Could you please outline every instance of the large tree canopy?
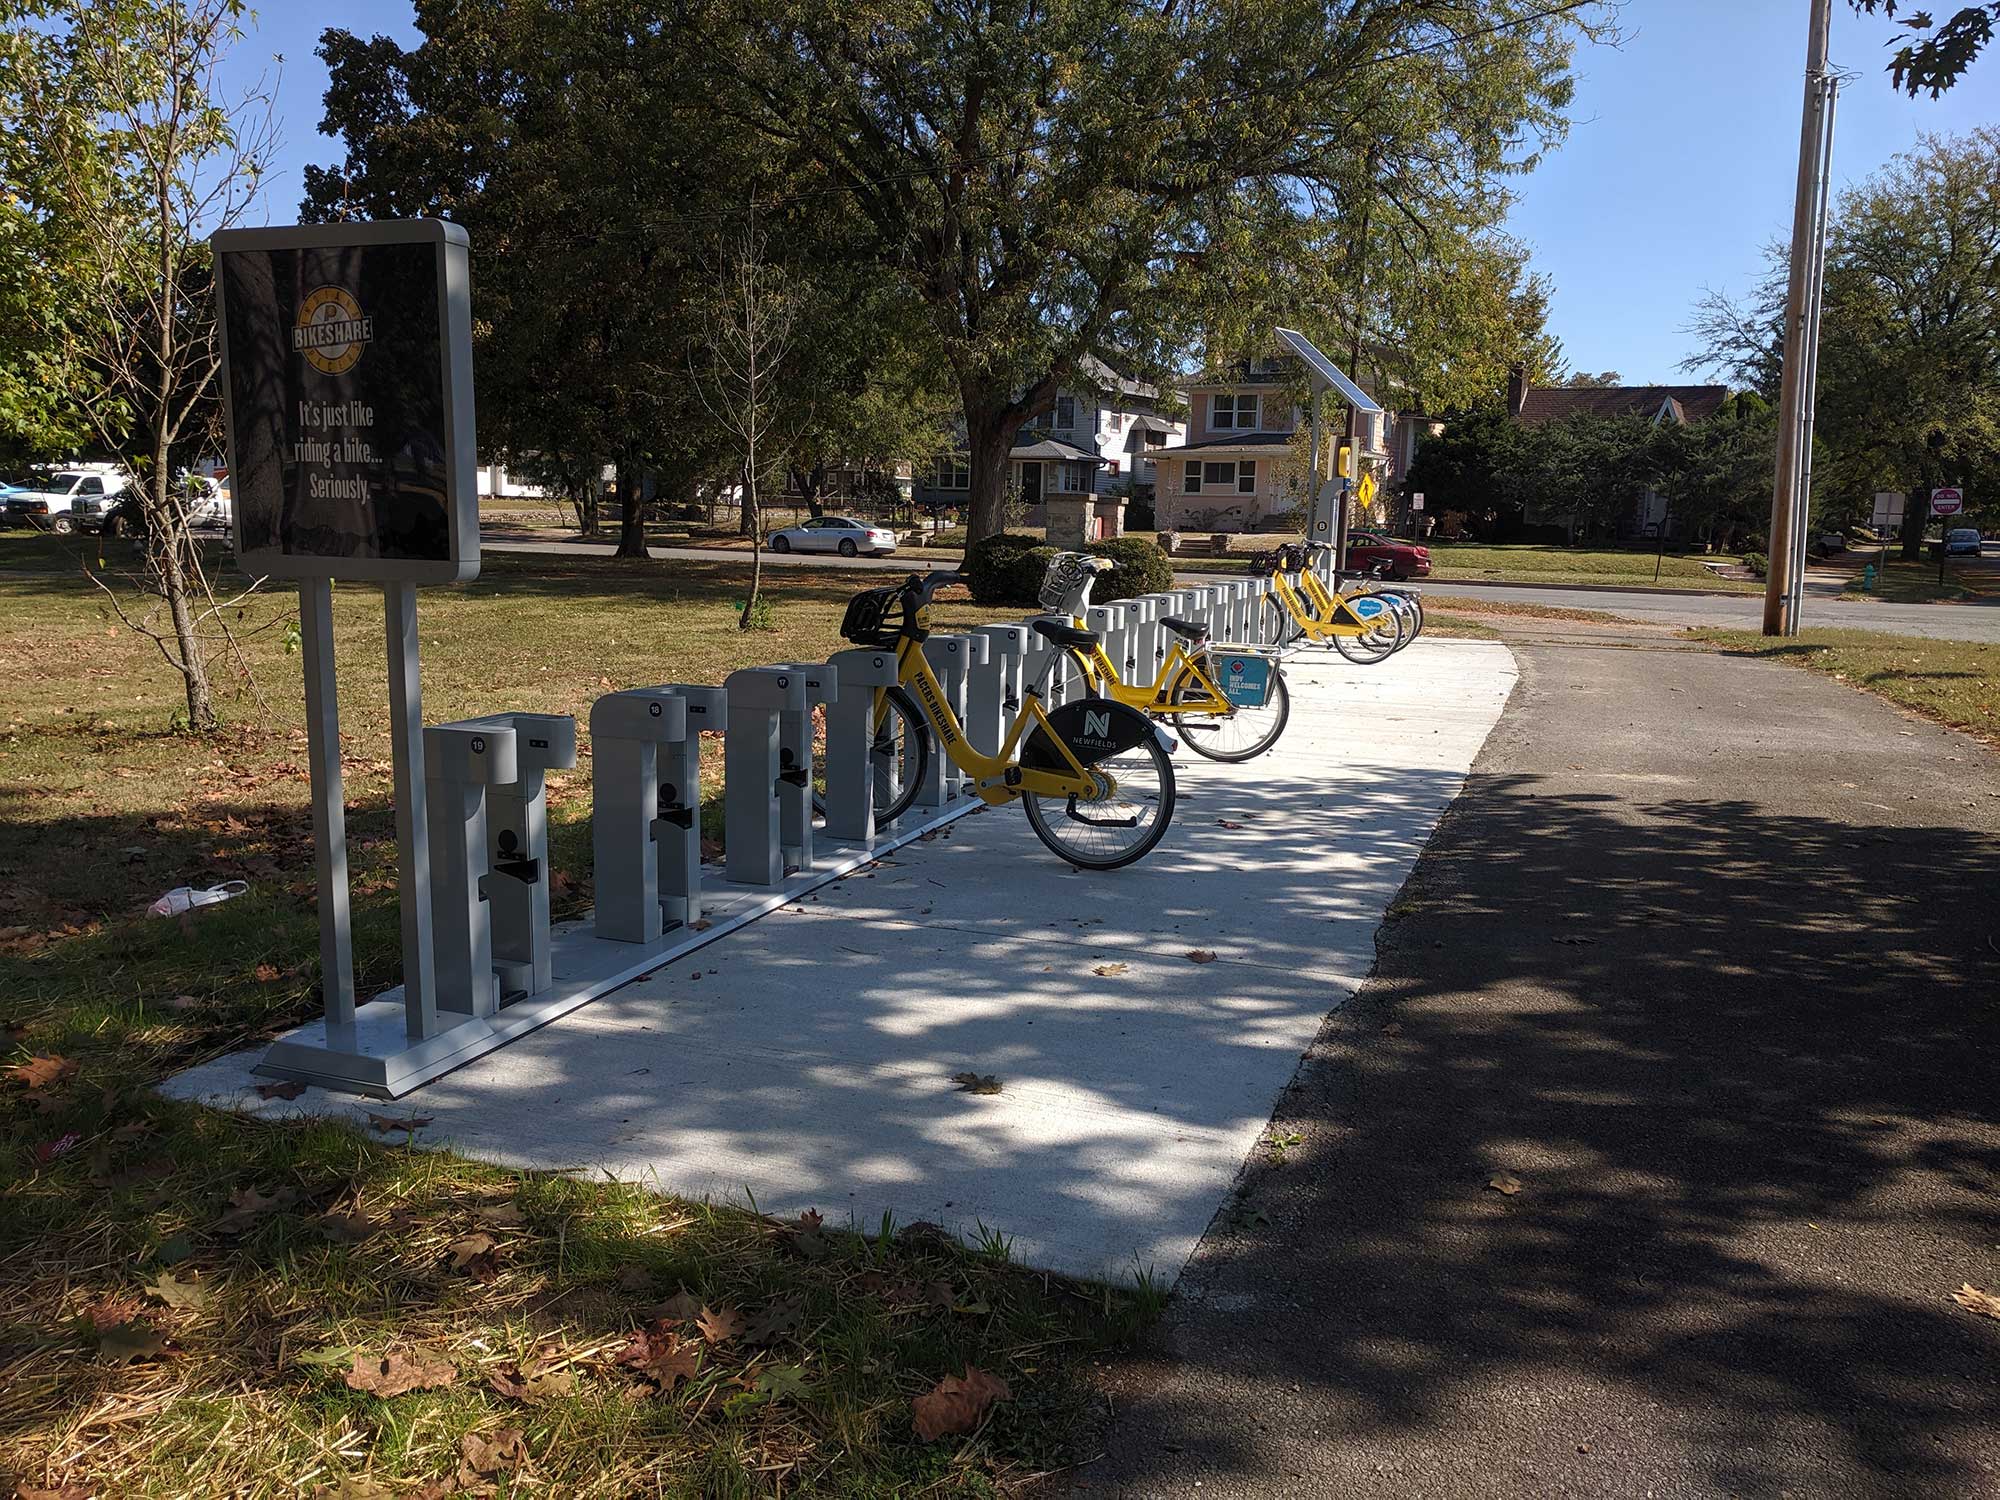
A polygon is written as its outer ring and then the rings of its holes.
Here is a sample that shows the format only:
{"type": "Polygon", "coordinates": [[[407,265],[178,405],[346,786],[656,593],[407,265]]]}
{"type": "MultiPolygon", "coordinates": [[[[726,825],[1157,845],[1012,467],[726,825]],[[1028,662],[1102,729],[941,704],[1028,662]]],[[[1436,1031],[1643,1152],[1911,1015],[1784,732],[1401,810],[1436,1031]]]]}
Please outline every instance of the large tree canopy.
{"type": "Polygon", "coordinates": [[[1217,353],[1269,334],[1259,311],[1324,306],[1348,321],[1354,272],[1377,248],[1359,229],[1365,204],[1375,225],[1426,253],[1493,223],[1503,202],[1497,184],[1562,132],[1571,48],[1589,7],[1508,0],[1140,0],[990,0],[919,7],[812,0],[719,0],[705,27],[710,51],[732,86],[718,89],[719,108],[843,187],[866,215],[873,258],[919,301],[958,390],[972,460],[971,534],[1000,527],[1007,453],[1016,433],[1092,355],[1162,369],[1197,339],[1217,353]]]}
{"type": "Polygon", "coordinates": [[[1909,30],[1913,36],[1895,51],[1888,66],[1894,86],[1914,96],[1927,89],[1934,99],[1953,86],[1992,40],[1996,24],[2000,24],[2000,0],[1987,0],[1965,5],[1940,19],[1929,8],[1911,9],[1906,0],[1850,0],[1858,12],[1883,14],[1909,30]]]}

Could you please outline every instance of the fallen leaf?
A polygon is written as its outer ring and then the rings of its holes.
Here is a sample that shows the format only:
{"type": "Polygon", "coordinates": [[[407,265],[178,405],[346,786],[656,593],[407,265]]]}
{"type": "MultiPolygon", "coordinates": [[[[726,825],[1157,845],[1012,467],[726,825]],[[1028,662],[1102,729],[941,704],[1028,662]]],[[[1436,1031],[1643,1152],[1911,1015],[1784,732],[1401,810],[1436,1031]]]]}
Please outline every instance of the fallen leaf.
{"type": "Polygon", "coordinates": [[[201,1003],[196,996],[188,994],[180,994],[171,998],[167,1003],[169,1009],[179,1012],[185,1012],[198,1008],[201,1003]]]}
{"type": "Polygon", "coordinates": [[[661,1302],[642,1310],[642,1315],[651,1320],[670,1322],[692,1322],[699,1316],[702,1310],[702,1302],[691,1294],[684,1290],[661,1302]]]}
{"type": "Polygon", "coordinates": [[[797,1228],[792,1237],[792,1245],[805,1258],[816,1261],[825,1259],[832,1251],[832,1242],[823,1234],[823,1218],[817,1211],[808,1210],[801,1214],[797,1228]]]}
{"type": "Polygon", "coordinates": [[[522,1430],[517,1428],[501,1428],[489,1434],[467,1433],[460,1440],[461,1460],[456,1478],[461,1488],[470,1488],[491,1480],[502,1473],[526,1464],[530,1458],[522,1430]]]}
{"type": "Polygon", "coordinates": [[[1241,830],[1245,825],[1240,822],[1227,819],[1218,818],[1216,821],[1217,826],[1231,830],[1241,830]]]}
{"type": "Polygon", "coordinates": [[[1513,1196],[1521,1191],[1522,1185],[1520,1179],[1508,1172],[1503,1171],[1492,1177],[1487,1184],[1488,1188],[1507,1196],[1513,1196]]]}
{"type": "Polygon", "coordinates": [[[964,1072],[953,1076],[952,1080],[960,1091],[982,1095],[998,1094],[1002,1092],[1002,1086],[995,1075],[981,1075],[971,1072],[964,1072]]]}
{"type": "Polygon", "coordinates": [[[1202,949],[1195,949],[1187,952],[1185,956],[1191,962],[1197,964],[1206,964],[1214,962],[1217,956],[1214,951],[1202,949]]]}
{"type": "Polygon", "coordinates": [[[574,1390],[574,1376],[567,1371],[540,1371],[531,1366],[493,1372],[488,1378],[488,1385],[496,1394],[531,1405],[570,1396],[574,1390]]]}
{"type": "Polygon", "coordinates": [[[76,1132],[67,1132],[61,1136],[41,1143],[34,1148],[33,1155],[38,1164],[47,1164],[65,1155],[81,1142],[82,1136],[76,1132]]]}
{"type": "Polygon", "coordinates": [[[396,1500],[400,1492],[391,1486],[364,1475],[360,1476],[345,1476],[331,1484],[319,1486],[312,1493],[312,1500],[396,1500]]]}
{"type": "Polygon", "coordinates": [[[281,1188],[274,1194],[267,1196],[253,1186],[240,1189],[231,1195],[231,1208],[211,1225],[212,1232],[227,1235],[240,1233],[258,1218],[264,1215],[290,1206],[296,1199],[296,1193],[288,1188],[281,1188]]]}
{"type": "Polygon", "coordinates": [[[1391,1036],[1400,1035],[1403,1029],[1401,1022],[1392,1022],[1386,1024],[1381,1028],[1382,1034],[1391,1036]]]}
{"type": "Polygon", "coordinates": [[[413,1117],[403,1118],[389,1117],[370,1112],[368,1116],[371,1128],[382,1133],[410,1133],[428,1127],[433,1121],[435,1117],[413,1117]]]}
{"type": "Polygon", "coordinates": [[[306,1091],[307,1085],[295,1079],[256,1086],[255,1092],[263,1099],[293,1100],[298,1098],[306,1091]]]}
{"type": "Polygon", "coordinates": [[[253,976],[258,983],[263,984],[273,983],[280,978],[280,972],[277,967],[267,962],[258,964],[253,971],[253,976]]]}
{"type": "Polygon", "coordinates": [[[477,1281],[490,1282],[498,1277],[499,1271],[498,1242],[490,1235],[483,1232],[476,1232],[448,1244],[446,1250],[453,1270],[462,1271],[477,1281]]]}
{"type": "Polygon", "coordinates": [[[710,1309],[705,1304],[695,1322],[703,1337],[709,1344],[719,1344],[742,1333],[746,1325],[741,1313],[725,1305],[718,1309],[710,1309]]]}
{"type": "Polygon", "coordinates": [[[416,1390],[452,1386],[458,1375],[450,1359],[428,1352],[420,1351],[413,1355],[394,1353],[384,1356],[374,1356],[357,1352],[343,1381],[351,1388],[386,1398],[416,1390]]]}
{"type": "Polygon", "coordinates": [[[182,1281],[163,1269],[154,1281],[146,1285],[145,1291],[173,1309],[187,1311],[202,1311],[209,1305],[211,1295],[208,1289],[193,1281],[182,1281]]]}
{"type": "Polygon", "coordinates": [[[13,1065],[7,1071],[15,1080],[32,1089],[42,1089],[75,1076],[79,1065],[72,1060],[56,1055],[34,1056],[29,1062],[13,1065]]]}
{"type": "Polygon", "coordinates": [[[775,1300],[753,1317],[744,1334],[745,1342],[754,1345],[767,1345],[796,1331],[800,1325],[803,1311],[803,1298],[795,1297],[775,1300]]]}
{"type": "Polygon", "coordinates": [[[1124,962],[1115,962],[1096,966],[1092,972],[1099,977],[1112,977],[1126,973],[1130,965],[1124,962]]]}
{"type": "Polygon", "coordinates": [[[144,1309],[139,1299],[126,1296],[107,1296],[90,1303],[83,1309],[82,1317],[89,1322],[93,1330],[100,1332],[115,1326],[133,1321],[144,1309]]]}
{"type": "Polygon", "coordinates": [[[770,1399],[797,1398],[810,1389],[802,1368],[796,1365],[771,1366],[759,1373],[752,1389],[759,1395],[770,1399]]]}
{"type": "Polygon", "coordinates": [[[659,1325],[635,1331],[627,1348],[616,1357],[615,1362],[629,1367],[656,1386],[661,1394],[670,1394],[681,1381],[694,1378],[699,1370],[699,1345],[659,1325]]]}
{"type": "Polygon", "coordinates": [[[160,1333],[144,1322],[135,1320],[102,1329],[99,1334],[98,1351],[100,1358],[110,1363],[123,1364],[136,1360],[161,1358],[173,1353],[160,1333]]]}
{"type": "Polygon", "coordinates": [[[707,918],[698,918],[687,924],[692,931],[706,931],[713,926],[712,920],[707,918]]]}
{"type": "Polygon", "coordinates": [[[525,1225],[525,1216],[514,1202],[510,1200],[476,1207],[473,1214],[484,1224],[495,1228],[519,1228],[525,1225]]]}
{"type": "Polygon", "coordinates": [[[923,1441],[933,1441],[942,1436],[972,1432],[977,1428],[992,1405],[1011,1396],[1007,1382],[968,1365],[963,1378],[946,1376],[928,1393],[912,1400],[912,1415],[915,1432],[923,1441]]]}
{"type": "Polygon", "coordinates": [[[167,1267],[185,1261],[192,1253],[192,1245],[188,1235],[181,1233],[173,1236],[162,1242],[155,1250],[152,1257],[154,1263],[162,1267],[167,1267]]]}
{"type": "Polygon", "coordinates": [[[1969,1283],[1963,1283],[1958,1291],[1952,1294],[1954,1301],[1971,1311],[2000,1320],[2000,1296],[1980,1290],[1969,1283]]]}
{"type": "Polygon", "coordinates": [[[80,1484],[71,1485],[67,1484],[52,1488],[36,1487],[23,1482],[18,1483],[14,1492],[15,1500],[95,1500],[99,1492],[91,1486],[80,1484]]]}
{"type": "Polygon", "coordinates": [[[312,1221],[319,1232],[330,1241],[349,1245],[360,1244],[372,1236],[380,1226],[365,1214],[358,1211],[350,1214],[327,1213],[312,1221]]]}

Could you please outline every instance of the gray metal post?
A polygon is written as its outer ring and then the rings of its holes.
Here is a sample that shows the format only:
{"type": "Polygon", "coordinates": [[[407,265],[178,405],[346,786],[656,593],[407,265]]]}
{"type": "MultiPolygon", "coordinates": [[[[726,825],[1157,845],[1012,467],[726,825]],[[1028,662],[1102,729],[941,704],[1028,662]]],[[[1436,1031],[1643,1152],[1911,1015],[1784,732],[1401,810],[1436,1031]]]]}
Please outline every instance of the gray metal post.
{"type": "MultiPolygon", "coordinates": [[[[976,637],[933,634],[923,643],[922,649],[942,689],[945,701],[962,726],[965,719],[965,684],[976,637]]],[[[933,733],[931,740],[931,754],[916,805],[928,809],[940,808],[956,796],[963,777],[933,733]]]]}
{"type": "Polygon", "coordinates": [[[594,931],[601,940],[646,943],[662,936],[660,847],[656,841],[656,821],[671,816],[662,805],[661,757],[666,747],[687,740],[687,705],[666,688],[648,688],[606,694],[595,701],[591,713],[593,808],[594,931]]]}
{"type": "Polygon", "coordinates": [[[721,687],[674,684],[661,688],[684,703],[686,730],[683,739],[661,746],[658,773],[656,840],[659,846],[659,900],[665,924],[692,923],[702,917],[701,848],[701,735],[705,732],[726,734],[729,723],[726,691],[721,687]]]}
{"type": "Polygon", "coordinates": [[[1122,599],[1107,607],[1118,612],[1122,622],[1122,650],[1114,659],[1119,665],[1121,680],[1128,683],[1147,683],[1154,679],[1142,658],[1150,653],[1150,623],[1157,618],[1157,601],[1152,595],[1122,599]]]}
{"type": "Polygon", "coordinates": [[[391,725],[391,748],[395,797],[406,1036],[412,1041],[423,1041],[437,1033],[435,981],[423,743],[416,585],[405,582],[384,583],[386,649],[391,725]]]}
{"type": "Polygon", "coordinates": [[[311,577],[300,583],[300,632],[305,684],[307,738],[318,902],[320,971],[329,1049],[353,1050],[355,1001],[351,938],[350,889],[345,840],[344,805],[331,606],[331,580],[311,577]]]}
{"type": "Polygon", "coordinates": [[[1159,668],[1166,653],[1165,633],[1158,621],[1174,612],[1175,596],[1169,592],[1142,596],[1149,609],[1142,632],[1134,680],[1149,683],[1157,680],[1159,668]]]}
{"type": "Polygon", "coordinates": [[[1052,706],[1061,701],[1063,683],[1060,674],[1053,675],[1045,682],[1044,677],[1054,654],[1053,644],[1033,627],[1038,620],[1046,620],[1067,625],[1072,623],[1069,619],[1054,615],[1039,615],[1022,622],[1026,632],[1026,649],[1022,661],[1021,677],[1023,690],[1036,686],[1042,686],[1045,706],[1052,706]]]}
{"type": "Polygon", "coordinates": [[[978,626],[972,633],[987,640],[987,660],[974,668],[976,679],[992,679],[990,688],[983,680],[969,694],[968,738],[974,747],[987,754],[996,754],[1021,705],[1023,665],[1027,656],[1032,632],[1027,626],[1015,623],[978,626]]]}
{"type": "Polygon", "coordinates": [[[509,712],[484,719],[513,728],[518,776],[514,782],[491,787],[487,794],[489,872],[487,877],[494,966],[500,977],[501,1004],[511,996],[540,994],[553,983],[550,905],[551,868],[549,864],[545,772],[571,768],[576,764],[576,724],[572,716],[509,712]]]}
{"type": "Polygon", "coordinates": [[[875,730],[874,715],[877,690],[896,685],[900,677],[895,650],[853,649],[834,653],[829,662],[838,675],[841,693],[826,709],[825,835],[832,840],[864,847],[871,846],[876,832],[874,807],[886,804],[898,790],[895,779],[901,768],[894,755],[878,756],[874,753],[875,730]]]}
{"type": "Polygon", "coordinates": [[[489,865],[487,788],[519,780],[513,728],[489,724],[454,724],[428,727],[424,732],[428,816],[432,865],[430,891],[433,922],[437,1010],[465,1017],[488,1017],[498,1009],[498,999],[493,962],[492,926],[486,881],[489,865]]]}
{"type": "Polygon", "coordinates": [[[813,868],[813,793],[812,780],[815,706],[822,705],[829,714],[840,693],[838,671],[831,663],[789,663],[805,683],[805,706],[801,711],[785,710],[780,714],[778,793],[780,808],[780,845],[785,864],[804,872],[813,868]]]}
{"type": "Polygon", "coordinates": [[[781,830],[778,794],[780,717],[784,712],[805,712],[805,676],[794,668],[762,667],[734,671],[725,680],[729,722],[725,740],[725,872],[731,882],[769,887],[779,884],[784,877],[780,838],[781,830]]]}

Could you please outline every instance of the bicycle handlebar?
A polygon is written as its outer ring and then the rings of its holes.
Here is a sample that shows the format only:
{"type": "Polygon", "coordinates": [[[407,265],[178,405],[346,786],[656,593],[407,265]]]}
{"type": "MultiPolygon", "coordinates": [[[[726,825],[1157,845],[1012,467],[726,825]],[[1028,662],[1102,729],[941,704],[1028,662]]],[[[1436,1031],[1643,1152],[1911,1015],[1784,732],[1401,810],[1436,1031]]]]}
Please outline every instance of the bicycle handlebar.
{"type": "Polygon", "coordinates": [[[953,586],[962,582],[962,575],[955,571],[934,571],[922,575],[911,573],[904,587],[905,593],[916,593],[922,603],[928,604],[936,589],[953,586]]]}

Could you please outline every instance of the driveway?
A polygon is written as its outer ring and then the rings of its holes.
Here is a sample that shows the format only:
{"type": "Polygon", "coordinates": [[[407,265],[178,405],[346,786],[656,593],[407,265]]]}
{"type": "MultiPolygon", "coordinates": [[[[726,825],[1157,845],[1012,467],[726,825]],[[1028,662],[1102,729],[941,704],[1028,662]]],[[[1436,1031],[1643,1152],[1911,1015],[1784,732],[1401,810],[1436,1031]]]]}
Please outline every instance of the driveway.
{"type": "Polygon", "coordinates": [[[1953,1302],[1962,1283],[2000,1292],[2000,939],[2000,761],[1980,746],[1827,679],[1780,665],[1577,630],[1575,645],[1515,645],[1523,680],[1381,934],[1376,977],[1324,1027],[1270,1127],[1289,1147],[1253,1156],[1238,1201],[1212,1225],[1154,1351],[1105,1372],[1114,1419],[1101,1449],[1062,1489],[1091,1496],[1318,1497],[1967,1497],[2000,1495],[2000,1323],[1953,1302]]]}

